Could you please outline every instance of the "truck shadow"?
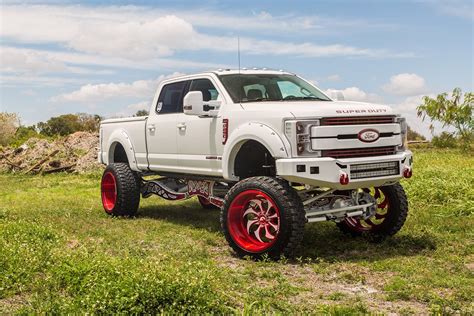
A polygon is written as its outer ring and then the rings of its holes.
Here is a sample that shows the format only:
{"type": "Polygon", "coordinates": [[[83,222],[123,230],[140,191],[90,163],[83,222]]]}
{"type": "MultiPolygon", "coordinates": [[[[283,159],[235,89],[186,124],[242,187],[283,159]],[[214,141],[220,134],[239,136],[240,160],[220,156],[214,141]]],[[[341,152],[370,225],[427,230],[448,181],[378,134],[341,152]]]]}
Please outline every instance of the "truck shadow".
{"type": "MultiPolygon", "coordinates": [[[[328,222],[324,223],[306,224],[301,250],[296,255],[304,260],[332,262],[341,261],[357,262],[362,261],[371,262],[393,257],[419,255],[434,251],[436,247],[436,239],[428,233],[417,235],[410,234],[405,230],[396,235],[381,242],[376,242],[366,237],[352,237],[341,233],[334,223],[328,222]]],[[[141,207],[137,217],[167,221],[171,223],[206,230],[210,232],[221,232],[219,210],[202,209],[197,203],[188,203],[180,205],[158,205],[141,207]]]]}

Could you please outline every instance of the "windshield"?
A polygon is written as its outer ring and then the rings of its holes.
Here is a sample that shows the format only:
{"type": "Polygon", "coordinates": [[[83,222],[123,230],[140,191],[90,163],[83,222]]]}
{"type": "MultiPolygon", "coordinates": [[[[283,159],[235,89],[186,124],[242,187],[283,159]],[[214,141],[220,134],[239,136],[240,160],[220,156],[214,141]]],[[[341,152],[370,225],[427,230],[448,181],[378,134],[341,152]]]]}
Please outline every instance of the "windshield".
{"type": "Polygon", "coordinates": [[[284,74],[231,74],[229,75],[220,75],[219,77],[235,103],[244,102],[275,101],[302,101],[313,100],[332,101],[320,91],[309,83],[294,75],[284,74]]]}

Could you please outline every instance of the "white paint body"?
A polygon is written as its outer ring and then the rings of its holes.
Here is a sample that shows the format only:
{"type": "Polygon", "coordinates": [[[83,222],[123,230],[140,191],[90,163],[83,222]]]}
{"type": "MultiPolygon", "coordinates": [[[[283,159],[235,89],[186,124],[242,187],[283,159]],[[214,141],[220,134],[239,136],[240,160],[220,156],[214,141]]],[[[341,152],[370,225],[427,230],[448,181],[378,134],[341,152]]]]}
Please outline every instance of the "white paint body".
{"type": "MultiPolygon", "coordinates": [[[[106,164],[113,163],[113,152],[115,144],[120,143],[126,151],[131,168],[136,171],[159,173],[169,173],[221,178],[226,181],[235,181],[240,180],[233,174],[235,157],[242,144],[249,140],[254,140],[264,145],[275,159],[277,175],[291,181],[316,186],[346,189],[386,184],[398,181],[402,176],[404,168],[411,168],[411,152],[406,150],[387,156],[344,159],[320,158],[316,155],[299,156],[296,151],[296,138],[285,135],[285,121],[309,120],[330,117],[397,115],[390,107],[382,105],[344,101],[308,101],[262,102],[234,103],[218,77],[219,72],[210,72],[165,80],[160,83],[150,109],[149,117],[111,119],[101,122],[99,162],[106,164]],[[163,86],[170,83],[201,78],[209,78],[219,92],[220,107],[215,111],[215,116],[201,117],[182,113],[158,114],[155,110],[160,92],[163,86]],[[339,182],[340,172],[348,172],[347,168],[343,170],[339,165],[350,165],[356,163],[383,162],[386,161],[400,161],[400,174],[393,176],[363,179],[351,181],[349,185],[341,186],[339,182]],[[297,164],[318,165],[321,172],[316,175],[305,172],[296,172],[297,164]],[[227,141],[223,145],[223,119],[229,119],[227,141]]],[[[317,135],[318,139],[311,139],[312,150],[359,148],[402,145],[399,123],[376,125],[379,133],[395,133],[390,137],[380,138],[373,142],[367,143],[354,139],[318,138],[343,133],[356,134],[365,129],[375,128],[369,125],[327,126],[312,126],[311,135],[317,135]]],[[[277,71],[246,70],[241,73],[282,73],[277,71]]]]}

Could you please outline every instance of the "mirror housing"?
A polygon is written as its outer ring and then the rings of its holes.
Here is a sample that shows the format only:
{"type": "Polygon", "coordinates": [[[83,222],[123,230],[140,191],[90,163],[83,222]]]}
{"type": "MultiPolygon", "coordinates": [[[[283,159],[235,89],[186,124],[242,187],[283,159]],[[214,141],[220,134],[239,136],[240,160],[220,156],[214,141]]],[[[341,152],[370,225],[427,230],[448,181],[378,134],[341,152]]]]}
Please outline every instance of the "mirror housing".
{"type": "Polygon", "coordinates": [[[191,115],[205,115],[204,106],[203,96],[201,91],[189,91],[185,96],[183,102],[183,108],[184,114],[191,115]]]}
{"type": "Polygon", "coordinates": [[[204,103],[203,96],[201,91],[189,91],[185,96],[183,100],[183,110],[184,114],[188,115],[207,116],[217,116],[217,110],[220,105],[220,101],[211,101],[204,103]]]}

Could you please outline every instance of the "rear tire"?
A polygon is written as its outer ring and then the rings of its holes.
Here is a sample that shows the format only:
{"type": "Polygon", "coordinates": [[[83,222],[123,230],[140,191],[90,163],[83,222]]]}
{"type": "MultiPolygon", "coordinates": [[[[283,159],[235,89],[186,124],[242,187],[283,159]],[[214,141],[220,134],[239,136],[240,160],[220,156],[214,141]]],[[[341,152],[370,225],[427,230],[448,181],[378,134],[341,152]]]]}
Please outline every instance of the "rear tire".
{"type": "Polygon", "coordinates": [[[139,206],[140,198],[140,191],[141,181],[139,176],[133,171],[131,169],[127,163],[114,163],[107,166],[103,174],[101,184],[101,196],[104,209],[107,214],[115,216],[135,216],[139,206]]]}
{"type": "Polygon", "coordinates": [[[374,216],[366,220],[359,218],[348,218],[336,224],[342,232],[355,236],[367,235],[374,238],[374,241],[382,241],[385,237],[394,235],[401,229],[405,222],[408,214],[408,204],[405,192],[400,183],[392,185],[373,188],[369,191],[377,201],[377,210],[374,216]]]}
{"type": "Polygon", "coordinates": [[[304,227],[306,220],[302,202],[295,190],[285,181],[281,179],[261,176],[249,178],[241,181],[230,189],[225,198],[224,206],[221,212],[221,227],[230,246],[240,257],[249,256],[257,259],[267,256],[273,259],[278,259],[283,255],[287,257],[293,257],[300,245],[303,237],[304,227]]]}

